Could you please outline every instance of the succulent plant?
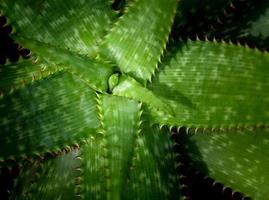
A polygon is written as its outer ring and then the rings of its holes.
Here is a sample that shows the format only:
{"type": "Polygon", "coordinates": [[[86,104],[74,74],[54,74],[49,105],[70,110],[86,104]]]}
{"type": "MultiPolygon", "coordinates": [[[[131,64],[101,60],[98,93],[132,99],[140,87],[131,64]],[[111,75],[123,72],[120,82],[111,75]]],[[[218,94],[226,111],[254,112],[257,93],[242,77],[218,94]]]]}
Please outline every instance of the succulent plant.
{"type": "Polygon", "coordinates": [[[1,171],[0,178],[2,198],[17,199],[204,199],[269,199],[269,133],[268,129],[269,113],[269,1],[254,2],[246,0],[203,0],[128,0],[93,0],[85,1],[53,0],[49,1],[31,0],[0,0],[0,23],[1,27],[0,52],[0,161],[1,171]]]}

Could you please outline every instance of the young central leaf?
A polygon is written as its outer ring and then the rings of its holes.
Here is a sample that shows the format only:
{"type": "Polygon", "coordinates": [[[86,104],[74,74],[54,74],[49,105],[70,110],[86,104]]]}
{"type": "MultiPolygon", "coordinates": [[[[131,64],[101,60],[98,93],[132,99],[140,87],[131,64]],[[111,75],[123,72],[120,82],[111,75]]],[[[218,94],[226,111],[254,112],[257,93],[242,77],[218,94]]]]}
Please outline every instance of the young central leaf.
{"type": "Polygon", "coordinates": [[[174,113],[171,107],[158,98],[152,91],[144,87],[138,82],[134,79],[128,76],[124,75],[122,75],[118,81],[118,85],[114,87],[112,91],[114,95],[121,96],[137,100],[147,104],[156,110],[160,111],[166,114],[173,117],[174,113]]]}
{"type": "Polygon", "coordinates": [[[108,83],[109,92],[113,92],[112,91],[117,84],[118,84],[119,80],[119,78],[120,74],[118,73],[114,73],[116,74],[113,74],[109,77],[108,82],[108,83]]]}

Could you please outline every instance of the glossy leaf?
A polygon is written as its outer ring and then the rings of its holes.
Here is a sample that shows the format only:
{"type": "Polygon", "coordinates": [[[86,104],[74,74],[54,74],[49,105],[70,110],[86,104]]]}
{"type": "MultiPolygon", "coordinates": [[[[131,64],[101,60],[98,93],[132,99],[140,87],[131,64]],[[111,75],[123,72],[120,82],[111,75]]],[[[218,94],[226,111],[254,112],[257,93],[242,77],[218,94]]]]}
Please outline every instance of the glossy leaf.
{"type": "Polygon", "coordinates": [[[45,66],[45,68],[50,68],[59,66],[63,67],[72,73],[78,76],[82,79],[94,89],[103,92],[108,90],[108,84],[107,80],[113,72],[113,68],[107,63],[100,61],[95,60],[83,55],[79,55],[76,53],[69,51],[65,49],[59,48],[52,45],[47,45],[39,42],[33,41],[20,37],[20,41],[28,48],[32,51],[35,52],[33,56],[36,60],[45,66]]]}
{"type": "Polygon", "coordinates": [[[171,141],[169,141],[167,132],[161,134],[158,129],[145,128],[141,129],[140,106],[137,102],[120,97],[106,96],[101,96],[100,102],[101,116],[103,124],[100,135],[92,138],[89,142],[82,147],[81,151],[82,167],[82,180],[81,184],[82,190],[81,194],[83,198],[88,199],[153,199],[156,197],[172,197],[179,196],[177,189],[177,179],[175,175],[175,171],[173,157],[171,150],[171,141]],[[160,145],[158,149],[154,148],[155,145],[160,145]]]}
{"type": "Polygon", "coordinates": [[[269,119],[268,106],[269,108],[269,97],[268,93],[269,89],[268,76],[269,54],[248,48],[234,45],[213,42],[193,41],[179,43],[171,54],[169,58],[165,60],[158,75],[149,86],[152,91],[173,108],[176,115],[175,117],[170,117],[159,112],[151,111],[151,119],[157,123],[184,126],[207,127],[226,126],[246,126],[256,124],[267,124],[269,119]]]}
{"type": "Polygon", "coordinates": [[[99,127],[99,122],[97,117],[97,113],[95,97],[95,92],[82,82],[76,79],[71,75],[62,71],[25,87],[3,97],[0,101],[0,111],[1,115],[0,128],[1,129],[0,136],[1,143],[0,150],[0,159],[6,159],[12,157],[19,157],[23,155],[28,155],[39,154],[43,152],[57,150],[67,145],[74,144],[86,138],[95,133],[99,127]]]}
{"type": "Polygon", "coordinates": [[[100,39],[105,33],[107,28],[111,22],[116,17],[116,13],[111,8],[110,2],[105,0],[77,1],[53,0],[48,2],[28,0],[14,1],[2,0],[0,4],[0,8],[8,18],[13,27],[16,31],[16,33],[30,39],[36,40],[44,43],[51,44],[67,49],[91,56],[91,57],[96,55],[97,43],[98,45],[100,39]]]}
{"type": "Polygon", "coordinates": [[[37,160],[32,163],[28,163],[21,168],[20,176],[16,179],[15,184],[15,188],[11,196],[11,199],[38,199],[42,200],[51,199],[73,199],[77,198],[76,193],[77,193],[75,185],[76,183],[76,178],[79,174],[79,171],[77,171],[80,162],[77,158],[80,152],[76,149],[74,149],[68,153],[62,153],[54,158],[49,157],[43,160],[37,160]]]}
{"type": "Polygon", "coordinates": [[[59,70],[60,68],[61,67],[52,66],[48,67],[45,65],[40,63],[36,63],[34,58],[29,59],[31,60],[20,60],[19,62],[15,63],[9,63],[5,65],[1,66],[0,75],[0,91],[4,93],[4,94],[8,93],[16,88],[18,88],[22,87],[26,84],[28,84],[35,80],[48,76],[49,74],[59,70]]]}
{"type": "Polygon", "coordinates": [[[172,143],[167,130],[160,131],[157,127],[149,128],[146,124],[142,129],[140,137],[137,140],[137,146],[135,152],[131,170],[130,173],[130,180],[126,186],[125,199],[179,199],[182,197],[178,188],[179,184],[177,174],[180,172],[176,172],[175,167],[173,150],[172,149],[172,143]]]}
{"type": "Polygon", "coordinates": [[[172,24],[176,9],[177,1],[175,0],[135,0],[129,7],[124,15],[123,15],[104,39],[101,51],[102,55],[114,62],[123,72],[128,73],[141,80],[149,80],[156,69],[158,61],[165,47],[172,24]]]}
{"type": "Polygon", "coordinates": [[[83,191],[82,195],[87,199],[120,199],[124,192],[122,189],[126,183],[128,171],[129,171],[130,163],[133,152],[134,143],[139,130],[140,114],[140,105],[136,102],[119,97],[107,96],[101,96],[100,103],[102,126],[100,136],[91,141],[82,148],[82,155],[83,163],[82,167],[83,173],[83,184],[82,182],[83,191]]]}
{"type": "Polygon", "coordinates": [[[157,111],[161,110],[162,111],[168,115],[173,115],[173,111],[169,105],[165,103],[161,100],[151,91],[144,87],[138,82],[134,79],[128,76],[124,75],[123,75],[119,78],[117,86],[114,87],[112,91],[113,94],[116,95],[125,97],[137,100],[147,104],[151,107],[157,111]]]}
{"type": "Polygon", "coordinates": [[[230,130],[229,132],[200,134],[192,135],[189,137],[189,141],[184,144],[191,159],[191,165],[197,170],[199,170],[202,162],[206,165],[207,174],[217,181],[222,183],[227,187],[233,188],[233,190],[242,192],[253,199],[263,199],[269,196],[269,192],[266,187],[269,183],[269,174],[266,170],[269,166],[269,133],[268,129],[259,129],[255,130],[247,130],[240,131],[230,130]]]}

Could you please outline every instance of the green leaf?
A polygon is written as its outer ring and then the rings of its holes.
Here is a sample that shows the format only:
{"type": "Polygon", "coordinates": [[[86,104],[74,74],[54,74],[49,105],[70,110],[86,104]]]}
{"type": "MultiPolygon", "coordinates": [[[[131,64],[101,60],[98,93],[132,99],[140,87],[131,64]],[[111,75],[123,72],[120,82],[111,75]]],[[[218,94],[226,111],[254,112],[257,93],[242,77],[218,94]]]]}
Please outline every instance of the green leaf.
{"type": "Polygon", "coordinates": [[[109,77],[108,82],[109,92],[113,92],[112,91],[117,84],[118,84],[119,80],[119,78],[120,74],[116,73],[115,73],[109,77]]]}
{"type": "Polygon", "coordinates": [[[123,199],[179,199],[182,197],[179,191],[179,184],[177,174],[175,167],[174,157],[171,140],[170,140],[168,131],[164,129],[161,132],[160,129],[156,127],[151,127],[144,125],[139,138],[137,140],[137,144],[130,173],[130,181],[126,185],[126,190],[125,195],[123,199]]]}
{"type": "Polygon", "coordinates": [[[116,85],[112,91],[112,93],[115,95],[121,96],[137,100],[147,104],[152,108],[157,111],[162,111],[167,114],[170,115],[174,115],[173,111],[169,105],[165,103],[161,100],[151,91],[144,87],[138,82],[134,79],[126,75],[122,75],[119,80],[117,87],[116,85]]]}
{"type": "Polygon", "coordinates": [[[95,134],[99,126],[95,97],[95,92],[88,87],[79,80],[74,79],[72,75],[63,72],[59,72],[25,87],[15,91],[1,98],[0,103],[0,111],[1,115],[0,128],[0,139],[1,143],[0,150],[0,159],[4,159],[26,155],[38,154],[49,151],[54,151],[71,144],[75,144],[83,139],[88,138],[90,134],[95,134]]]}
{"type": "Polygon", "coordinates": [[[75,182],[76,178],[80,173],[76,170],[80,163],[80,162],[77,158],[79,154],[78,149],[74,149],[68,153],[61,153],[53,158],[47,158],[43,160],[36,160],[32,163],[28,163],[22,167],[19,177],[16,179],[13,193],[11,195],[11,199],[40,199],[44,200],[51,199],[76,199],[76,193],[75,182]]]}
{"type": "Polygon", "coordinates": [[[82,79],[94,89],[102,92],[107,91],[108,87],[107,81],[109,77],[113,72],[113,68],[107,63],[100,61],[95,60],[83,55],[78,55],[77,53],[71,52],[65,49],[59,48],[52,45],[48,45],[20,37],[18,37],[22,44],[29,49],[36,53],[32,56],[36,58],[38,62],[44,63],[45,66],[50,67],[54,67],[61,66],[78,76],[82,79]]]}
{"type": "Polygon", "coordinates": [[[141,130],[141,118],[140,104],[132,100],[120,97],[103,95],[100,100],[101,117],[103,124],[102,129],[99,136],[91,138],[88,143],[81,147],[81,157],[82,163],[81,167],[82,173],[81,175],[82,179],[81,185],[82,189],[81,196],[86,199],[153,199],[158,196],[161,199],[174,199],[169,197],[179,196],[177,189],[177,182],[173,158],[171,151],[171,141],[169,141],[167,132],[160,134],[158,129],[144,128],[141,130]],[[154,147],[159,144],[158,148],[154,147]]]}
{"type": "Polygon", "coordinates": [[[268,82],[269,64],[269,54],[260,52],[252,49],[234,45],[213,42],[191,41],[179,43],[174,49],[168,58],[164,62],[158,75],[148,87],[161,99],[173,108],[176,115],[175,117],[168,116],[162,113],[151,110],[149,110],[149,118],[153,123],[157,123],[181,126],[209,127],[224,126],[246,126],[256,124],[267,124],[269,119],[269,114],[268,110],[269,104],[269,86],[268,82]]]}
{"type": "Polygon", "coordinates": [[[120,199],[124,192],[123,188],[125,187],[126,182],[135,143],[139,129],[140,121],[140,105],[136,102],[132,100],[128,100],[124,98],[104,95],[100,100],[101,117],[102,121],[102,128],[100,136],[93,139],[89,143],[84,145],[81,149],[81,157],[83,162],[81,167],[83,180],[82,185],[82,194],[85,199],[120,199]]]}
{"type": "Polygon", "coordinates": [[[56,66],[52,66],[50,65],[49,67],[43,63],[36,63],[34,58],[33,57],[28,60],[19,60],[19,62],[15,63],[11,63],[4,65],[0,67],[0,91],[4,93],[8,93],[16,88],[18,88],[22,87],[26,84],[30,83],[35,80],[37,80],[41,78],[43,78],[56,71],[60,70],[60,67],[56,66]]]}
{"type": "Polygon", "coordinates": [[[106,0],[96,0],[86,1],[82,0],[77,2],[73,1],[59,0],[53,0],[48,2],[32,0],[22,0],[18,1],[2,0],[0,3],[0,8],[8,18],[11,24],[16,31],[16,33],[25,37],[45,43],[63,47],[64,48],[77,52],[91,56],[91,57],[96,55],[97,45],[100,41],[100,39],[105,33],[107,28],[111,22],[116,17],[116,13],[111,8],[110,2],[106,0]]]}
{"type": "Polygon", "coordinates": [[[87,143],[82,146],[81,147],[81,158],[82,162],[80,167],[81,171],[80,178],[81,176],[81,184],[80,182],[81,191],[80,196],[81,194],[82,199],[106,199],[106,194],[107,190],[106,189],[106,181],[105,176],[106,178],[107,174],[108,167],[104,157],[105,153],[104,147],[104,143],[101,138],[99,138],[91,137],[88,141],[87,143]]]}
{"type": "Polygon", "coordinates": [[[176,9],[177,1],[175,0],[135,0],[125,13],[119,20],[105,38],[103,45],[105,49],[101,49],[103,55],[111,60],[120,68],[122,72],[128,73],[141,80],[149,80],[155,69],[166,44],[172,24],[176,9]]]}
{"type": "Polygon", "coordinates": [[[233,131],[231,130],[220,133],[215,133],[215,132],[203,134],[190,135],[189,141],[185,140],[185,146],[189,156],[191,159],[191,164],[195,169],[199,170],[202,162],[206,165],[208,175],[217,181],[223,183],[225,187],[231,187],[235,191],[239,191],[254,199],[263,199],[269,196],[268,186],[269,182],[269,173],[267,169],[269,168],[269,133],[268,129],[261,129],[254,130],[233,131]]]}

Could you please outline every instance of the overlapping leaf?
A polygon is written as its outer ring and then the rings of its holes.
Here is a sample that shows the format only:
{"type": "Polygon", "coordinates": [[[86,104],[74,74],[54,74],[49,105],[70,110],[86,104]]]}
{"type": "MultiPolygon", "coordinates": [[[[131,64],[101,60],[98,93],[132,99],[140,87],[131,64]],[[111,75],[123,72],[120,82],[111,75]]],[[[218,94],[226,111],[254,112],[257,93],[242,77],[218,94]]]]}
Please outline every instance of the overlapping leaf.
{"type": "Polygon", "coordinates": [[[158,129],[141,129],[140,114],[140,107],[137,102],[120,97],[104,96],[101,99],[101,108],[103,112],[103,129],[100,136],[92,139],[89,143],[84,145],[81,150],[82,166],[81,165],[82,175],[82,180],[81,184],[82,190],[81,195],[86,199],[152,199],[156,197],[167,197],[167,198],[179,196],[177,189],[177,182],[175,174],[175,170],[173,164],[173,154],[170,152],[171,146],[167,133],[160,133],[158,129]]]}
{"type": "Polygon", "coordinates": [[[149,80],[155,69],[166,44],[173,20],[175,14],[177,1],[175,0],[135,0],[130,6],[127,12],[120,19],[105,38],[102,47],[101,54],[113,61],[123,72],[128,73],[141,80],[149,80]]]}
{"type": "Polygon", "coordinates": [[[76,170],[79,166],[80,162],[77,158],[79,154],[78,149],[75,149],[68,153],[62,153],[56,157],[52,159],[48,157],[44,160],[37,160],[32,163],[27,163],[21,170],[20,175],[15,182],[15,187],[13,192],[10,199],[40,199],[44,200],[49,199],[77,199],[77,190],[75,186],[77,178],[80,172],[76,170]]]}
{"type": "Polygon", "coordinates": [[[19,62],[15,63],[11,63],[1,66],[0,75],[1,80],[0,81],[0,91],[5,94],[10,92],[10,91],[23,86],[24,85],[28,83],[30,83],[34,80],[47,76],[49,73],[45,72],[45,69],[49,71],[50,71],[50,73],[57,71],[58,70],[55,66],[51,66],[48,70],[44,65],[35,63],[35,59],[31,59],[29,60],[20,60],[19,62]]]}
{"type": "Polygon", "coordinates": [[[177,174],[180,173],[175,171],[174,156],[170,139],[167,130],[160,131],[158,128],[145,125],[142,130],[142,134],[140,138],[138,138],[137,147],[131,172],[130,173],[130,181],[127,183],[126,188],[127,191],[123,199],[179,199],[183,196],[181,196],[178,188],[179,184],[177,174]]]}
{"type": "Polygon", "coordinates": [[[8,18],[11,24],[16,31],[16,33],[26,38],[39,41],[44,43],[51,44],[74,51],[91,56],[95,56],[97,45],[111,22],[116,17],[116,13],[111,8],[110,2],[105,0],[77,1],[54,0],[50,1],[40,1],[26,0],[16,1],[2,0],[0,4],[0,8],[8,18]]]}
{"type": "Polygon", "coordinates": [[[21,42],[27,44],[27,47],[33,51],[33,57],[36,63],[44,66],[43,68],[51,69],[59,67],[66,68],[69,72],[73,73],[82,79],[94,89],[104,92],[108,89],[108,85],[107,81],[109,77],[113,72],[113,68],[108,64],[104,62],[95,60],[83,55],[78,55],[77,53],[71,52],[65,49],[59,48],[52,45],[47,45],[39,42],[33,41],[20,37],[21,42]]]}
{"type": "Polygon", "coordinates": [[[173,111],[169,105],[165,103],[161,100],[151,91],[144,87],[138,82],[134,79],[128,76],[124,75],[122,75],[119,79],[117,85],[113,88],[112,93],[115,95],[126,97],[128,98],[137,100],[147,104],[148,105],[152,108],[158,111],[160,110],[168,115],[173,115],[173,111]]]}
{"type": "Polygon", "coordinates": [[[0,136],[1,143],[0,150],[0,155],[1,159],[6,159],[12,157],[18,157],[22,155],[37,154],[48,151],[56,150],[61,147],[79,142],[83,139],[88,138],[90,134],[94,134],[99,127],[99,122],[97,116],[97,111],[95,99],[95,92],[81,81],[75,79],[71,74],[60,72],[17,90],[10,94],[4,96],[0,101],[0,111],[1,115],[0,128],[1,129],[0,136]]]}

